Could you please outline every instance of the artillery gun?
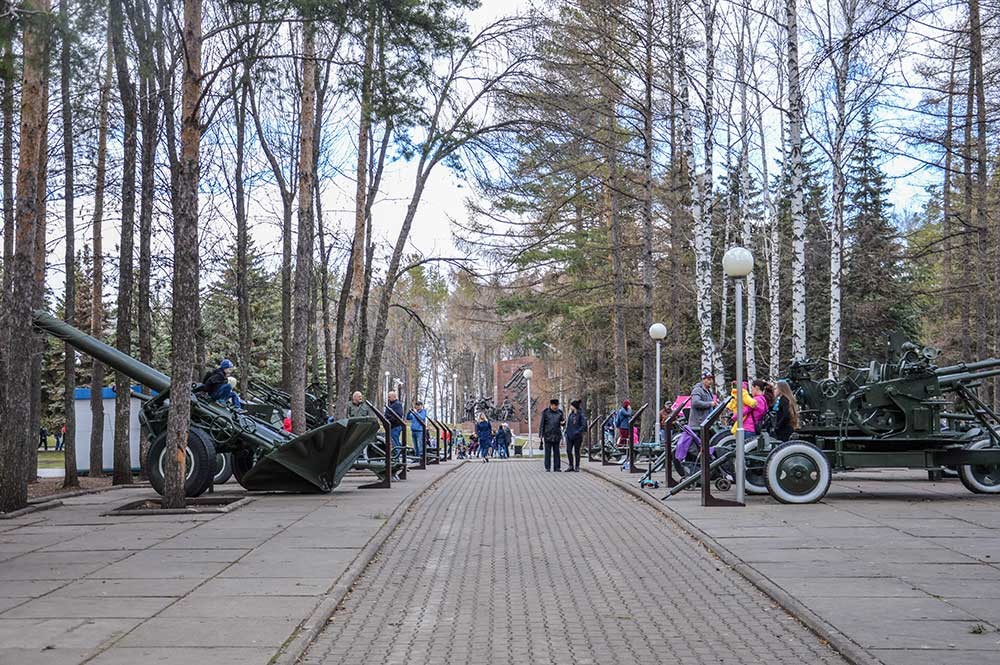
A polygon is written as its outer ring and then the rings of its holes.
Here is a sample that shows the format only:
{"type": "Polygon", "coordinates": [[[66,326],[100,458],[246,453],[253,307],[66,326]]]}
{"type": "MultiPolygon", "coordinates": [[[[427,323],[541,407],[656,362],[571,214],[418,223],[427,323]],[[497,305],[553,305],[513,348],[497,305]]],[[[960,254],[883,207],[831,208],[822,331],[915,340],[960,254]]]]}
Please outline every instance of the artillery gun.
{"type": "Polygon", "coordinates": [[[840,379],[816,377],[828,361],[810,359],[792,362],[785,377],[796,396],[800,411],[800,426],[792,442],[775,442],[764,436],[758,438],[754,450],[747,453],[748,491],[766,490],[780,501],[791,503],[807,503],[819,500],[827,492],[832,471],[879,467],[902,467],[932,470],[955,466],[965,487],[975,493],[1000,494],[1000,416],[976,394],[976,388],[985,377],[1000,376],[1000,358],[940,367],[934,364],[940,353],[931,347],[922,347],[893,334],[888,342],[885,362],[872,361],[865,367],[848,367],[840,379]]]}
{"type": "MultiPolygon", "coordinates": [[[[215,474],[217,453],[231,453],[236,480],[248,490],[299,492],[330,492],[335,488],[367,445],[374,440],[379,427],[377,420],[365,418],[345,419],[313,429],[299,436],[288,434],[265,418],[260,418],[198,394],[191,394],[191,425],[186,446],[185,489],[186,496],[198,496],[211,486],[215,474]]],[[[158,493],[163,493],[167,426],[171,381],[168,376],[44,312],[35,311],[32,322],[36,328],[61,340],[152,390],[154,394],[142,404],[139,420],[150,444],[147,462],[151,484],[158,493]]]]}

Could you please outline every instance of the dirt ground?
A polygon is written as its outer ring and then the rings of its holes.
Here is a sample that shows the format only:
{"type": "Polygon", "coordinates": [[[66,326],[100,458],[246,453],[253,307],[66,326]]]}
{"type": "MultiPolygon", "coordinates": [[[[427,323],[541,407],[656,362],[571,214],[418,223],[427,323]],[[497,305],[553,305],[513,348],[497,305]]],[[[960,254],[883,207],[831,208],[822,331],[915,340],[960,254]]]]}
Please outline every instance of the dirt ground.
{"type": "Polygon", "coordinates": [[[94,489],[107,487],[111,487],[111,476],[99,478],[79,477],[80,488],[63,488],[63,478],[52,478],[40,479],[35,483],[30,484],[28,488],[28,494],[29,498],[35,498],[53,496],[63,493],[80,489],[94,489]]]}

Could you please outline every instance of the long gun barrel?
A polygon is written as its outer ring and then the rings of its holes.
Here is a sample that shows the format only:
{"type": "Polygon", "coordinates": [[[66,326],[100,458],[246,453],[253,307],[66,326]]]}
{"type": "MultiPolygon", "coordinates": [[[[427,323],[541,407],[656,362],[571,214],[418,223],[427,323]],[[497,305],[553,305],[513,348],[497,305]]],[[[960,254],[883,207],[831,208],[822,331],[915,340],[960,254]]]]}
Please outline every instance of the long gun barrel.
{"type": "Polygon", "coordinates": [[[78,350],[100,361],[115,370],[121,372],[137,382],[159,393],[168,390],[171,382],[168,376],[149,366],[73,327],[43,311],[38,310],[33,313],[33,326],[69,344],[78,350]]]}
{"type": "Polygon", "coordinates": [[[984,369],[991,369],[1000,367],[1000,359],[995,358],[991,358],[985,360],[967,363],[962,363],[938,368],[934,371],[939,377],[943,377],[960,373],[969,372],[973,372],[984,369]]]}
{"type": "Polygon", "coordinates": [[[942,375],[939,370],[938,381],[943,388],[947,388],[953,385],[970,381],[974,381],[996,376],[1000,376],[1000,359],[992,359],[975,363],[970,363],[966,371],[959,371],[942,375]]]}

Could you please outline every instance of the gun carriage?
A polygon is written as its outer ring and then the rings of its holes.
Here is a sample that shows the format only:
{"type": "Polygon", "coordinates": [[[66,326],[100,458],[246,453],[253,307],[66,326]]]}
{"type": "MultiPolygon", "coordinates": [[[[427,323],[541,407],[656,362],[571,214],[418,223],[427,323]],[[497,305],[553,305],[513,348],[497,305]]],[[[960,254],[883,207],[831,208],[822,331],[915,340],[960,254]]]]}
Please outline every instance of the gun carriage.
{"type": "MultiPolygon", "coordinates": [[[[379,422],[369,418],[345,419],[313,429],[299,436],[288,434],[268,418],[258,417],[247,411],[239,410],[197,393],[191,395],[191,425],[187,438],[185,494],[197,497],[211,486],[216,472],[217,454],[231,454],[234,473],[239,483],[249,490],[301,492],[328,492],[334,489],[368,444],[375,440],[379,422]]],[[[152,390],[154,395],[145,401],[138,416],[143,430],[150,443],[147,464],[151,484],[158,493],[163,493],[165,459],[167,454],[166,437],[171,381],[168,376],[44,312],[38,311],[33,314],[33,324],[37,329],[62,340],[152,390]]]]}
{"type": "Polygon", "coordinates": [[[841,366],[846,370],[841,378],[817,377],[829,361],[809,359],[791,363],[786,375],[800,408],[800,426],[792,442],[776,442],[765,436],[759,437],[755,449],[747,454],[748,491],[769,492],[781,502],[806,503],[821,500],[829,487],[831,472],[873,467],[901,467],[933,470],[955,466],[962,484],[973,493],[1000,494],[1000,416],[978,396],[976,388],[987,378],[1000,375],[1000,358],[943,366],[934,365],[940,353],[932,347],[922,347],[894,334],[889,340],[885,362],[872,361],[865,367],[841,366]]]}

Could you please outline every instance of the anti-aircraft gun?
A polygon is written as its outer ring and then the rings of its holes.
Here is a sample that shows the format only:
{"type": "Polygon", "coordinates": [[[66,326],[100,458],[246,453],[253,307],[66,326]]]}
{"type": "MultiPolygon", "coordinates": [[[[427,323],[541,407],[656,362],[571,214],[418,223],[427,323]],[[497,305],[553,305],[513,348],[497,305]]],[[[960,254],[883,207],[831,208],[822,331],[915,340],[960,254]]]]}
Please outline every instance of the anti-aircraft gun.
{"type": "Polygon", "coordinates": [[[762,442],[748,457],[748,480],[751,473],[766,482],[766,490],[783,502],[794,503],[818,501],[828,489],[831,471],[878,467],[905,467],[931,470],[957,466],[961,481],[973,493],[1000,494],[1000,416],[976,394],[976,387],[986,378],[1000,375],[1000,358],[940,367],[934,364],[940,354],[934,347],[921,347],[897,334],[890,337],[885,362],[871,361],[866,367],[839,366],[845,370],[840,378],[817,378],[831,361],[810,359],[792,362],[785,377],[794,393],[799,407],[800,426],[793,441],[774,446],[762,442]]]}
{"type": "MultiPolygon", "coordinates": [[[[186,447],[185,492],[187,496],[198,496],[210,487],[215,473],[217,452],[232,454],[234,474],[241,485],[250,490],[301,492],[330,492],[337,486],[367,445],[374,440],[379,427],[377,420],[365,418],[345,419],[313,429],[299,436],[288,434],[268,420],[234,408],[199,394],[191,394],[191,423],[186,447]]],[[[87,354],[152,390],[154,395],[142,404],[139,417],[142,428],[150,443],[147,461],[151,485],[159,493],[163,492],[166,448],[167,415],[169,410],[171,381],[168,376],[42,311],[33,314],[33,323],[36,328],[66,342],[79,351],[87,354]]]]}

